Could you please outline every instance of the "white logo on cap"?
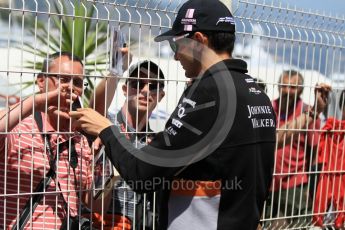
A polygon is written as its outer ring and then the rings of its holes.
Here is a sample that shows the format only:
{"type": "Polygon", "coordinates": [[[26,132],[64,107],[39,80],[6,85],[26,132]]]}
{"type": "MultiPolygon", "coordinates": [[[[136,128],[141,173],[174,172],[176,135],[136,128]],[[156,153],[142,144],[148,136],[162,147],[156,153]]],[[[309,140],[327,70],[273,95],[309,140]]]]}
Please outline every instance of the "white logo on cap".
{"type": "Polygon", "coordinates": [[[215,24],[218,25],[220,23],[229,23],[233,25],[235,24],[235,22],[233,18],[234,17],[223,17],[219,18],[217,23],[215,24]]]}
{"type": "Polygon", "coordinates": [[[184,31],[192,31],[193,27],[192,25],[185,25],[184,27],[184,31]]]}
{"type": "Polygon", "coordinates": [[[193,18],[195,10],[196,9],[188,9],[186,13],[185,18],[193,18]]]}
{"type": "Polygon", "coordinates": [[[184,17],[181,21],[181,24],[185,25],[184,27],[184,31],[192,31],[193,27],[194,26],[191,26],[196,24],[196,19],[192,17],[194,17],[194,15],[195,9],[188,9],[186,13],[185,18],[184,17]]]}

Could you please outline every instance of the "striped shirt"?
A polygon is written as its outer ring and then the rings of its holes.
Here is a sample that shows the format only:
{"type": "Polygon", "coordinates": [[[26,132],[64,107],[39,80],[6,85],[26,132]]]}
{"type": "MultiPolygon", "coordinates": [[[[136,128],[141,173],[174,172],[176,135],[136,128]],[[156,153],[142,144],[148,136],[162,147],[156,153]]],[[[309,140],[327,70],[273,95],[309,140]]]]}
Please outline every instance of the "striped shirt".
{"type": "MultiPolygon", "coordinates": [[[[49,170],[49,153],[46,151],[43,140],[33,116],[31,116],[21,121],[10,133],[0,134],[0,229],[11,229],[11,226],[15,223],[23,208],[38,184],[49,170]]],[[[57,156],[56,171],[56,179],[52,180],[35,210],[26,225],[25,229],[59,229],[61,224],[65,217],[64,203],[60,194],[62,190],[64,198],[68,204],[71,217],[72,216],[78,215],[78,211],[79,200],[76,192],[81,185],[81,189],[90,188],[91,177],[90,166],[92,162],[92,156],[86,138],[79,135],[73,137],[78,158],[78,164],[75,170],[75,175],[69,164],[69,153],[68,148],[64,148],[62,152],[57,156]],[[57,185],[57,181],[60,183],[61,191],[57,185]]],[[[45,123],[45,117],[42,112],[43,128],[44,131],[51,133],[50,141],[53,153],[55,154],[58,144],[68,140],[68,136],[62,134],[58,135],[49,122],[45,123]]]]}

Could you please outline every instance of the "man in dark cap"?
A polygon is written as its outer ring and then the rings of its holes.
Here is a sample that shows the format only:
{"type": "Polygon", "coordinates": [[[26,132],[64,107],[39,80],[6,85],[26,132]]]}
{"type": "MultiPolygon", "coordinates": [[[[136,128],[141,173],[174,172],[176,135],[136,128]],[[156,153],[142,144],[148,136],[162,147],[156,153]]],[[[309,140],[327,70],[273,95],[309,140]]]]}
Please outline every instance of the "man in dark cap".
{"type": "Polygon", "coordinates": [[[164,131],[157,134],[150,144],[139,151],[135,151],[126,144],[118,129],[107,120],[92,110],[86,109],[71,113],[72,116],[79,120],[80,125],[85,131],[100,137],[105,147],[105,151],[123,178],[137,191],[142,192],[163,189],[164,193],[160,202],[160,229],[233,229],[253,230],[257,228],[272,177],[274,157],[275,137],[275,116],[269,98],[250,76],[246,75],[247,69],[246,63],[241,60],[236,60],[231,57],[235,40],[235,24],[234,19],[227,7],[218,0],[189,0],[180,8],[171,30],[156,37],[155,41],[159,42],[167,40],[175,53],[174,58],[180,62],[185,71],[186,78],[194,79],[182,95],[176,108],[167,122],[164,131]]]}
{"type": "MultiPolygon", "coordinates": [[[[104,110],[108,111],[107,116],[112,122],[118,126],[121,131],[134,146],[139,149],[146,145],[154,137],[154,131],[150,128],[149,119],[153,111],[165,96],[164,87],[164,74],[157,64],[149,60],[144,60],[131,65],[128,71],[128,77],[122,87],[122,92],[126,99],[120,111],[108,110],[109,105],[113,99],[117,85],[117,78],[103,79],[96,89],[97,98],[95,107],[101,114],[104,110]],[[108,99],[108,103],[105,103],[105,95],[108,99]]],[[[106,196],[104,202],[106,207],[105,211],[109,213],[120,215],[129,218],[133,226],[135,218],[135,225],[132,229],[142,229],[145,224],[146,229],[151,229],[153,224],[153,215],[156,215],[157,210],[154,210],[153,193],[146,193],[146,199],[140,194],[135,194],[128,186],[123,179],[119,179],[116,183],[112,192],[112,196],[106,196]]],[[[95,211],[101,212],[102,206],[102,202],[99,201],[94,204],[93,209],[95,211]]],[[[95,150],[99,149],[98,142],[94,142],[95,150]]],[[[93,107],[94,101],[92,98],[90,107],[93,107]]],[[[111,216],[109,223],[113,218],[111,216]]]]}

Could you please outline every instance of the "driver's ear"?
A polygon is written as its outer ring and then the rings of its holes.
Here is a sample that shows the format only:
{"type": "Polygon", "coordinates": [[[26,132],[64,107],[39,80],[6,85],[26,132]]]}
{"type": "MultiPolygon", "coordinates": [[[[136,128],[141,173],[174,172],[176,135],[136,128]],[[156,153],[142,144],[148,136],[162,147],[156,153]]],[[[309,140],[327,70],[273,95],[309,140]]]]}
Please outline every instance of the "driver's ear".
{"type": "Polygon", "coordinates": [[[198,41],[200,43],[207,45],[209,40],[207,39],[209,38],[202,33],[200,32],[195,32],[195,34],[193,36],[194,40],[198,41]]]}
{"type": "Polygon", "coordinates": [[[203,34],[204,33],[199,32],[195,32],[194,36],[193,34],[193,39],[196,44],[195,46],[194,46],[197,51],[201,52],[202,50],[205,46],[208,47],[209,43],[208,37],[203,34]]]}

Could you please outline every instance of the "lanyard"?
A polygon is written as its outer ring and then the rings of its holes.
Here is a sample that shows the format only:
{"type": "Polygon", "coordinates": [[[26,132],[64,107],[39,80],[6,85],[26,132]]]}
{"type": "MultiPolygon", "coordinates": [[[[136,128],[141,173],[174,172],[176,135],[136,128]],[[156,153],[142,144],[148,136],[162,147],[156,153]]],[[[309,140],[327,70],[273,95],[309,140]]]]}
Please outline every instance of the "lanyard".
{"type": "MultiPolygon", "coordinates": [[[[71,145],[70,158],[70,167],[72,167],[74,173],[75,185],[77,187],[75,168],[77,167],[78,161],[74,140],[70,137],[67,141],[60,143],[57,147],[57,153],[58,154],[54,155],[53,150],[51,146],[50,139],[50,135],[46,134],[43,134],[43,126],[42,117],[40,112],[35,112],[34,117],[43,140],[46,149],[49,155],[49,162],[50,168],[46,175],[41,180],[34,191],[36,194],[32,196],[32,203],[29,198],[28,200],[15,224],[13,225],[12,230],[16,230],[18,229],[23,230],[26,224],[34,211],[43,197],[42,192],[46,191],[50,184],[52,180],[55,180],[56,174],[56,163],[57,155],[63,151],[65,147],[69,148],[71,145]]],[[[68,205],[62,193],[62,190],[59,182],[57,182],[59,189],[61,192],[60,194],[64,204],[64,208],[67,215],[68,211],[68,205]]],[[[79,196],[77,192],[78,198],[79,196]]]]}

